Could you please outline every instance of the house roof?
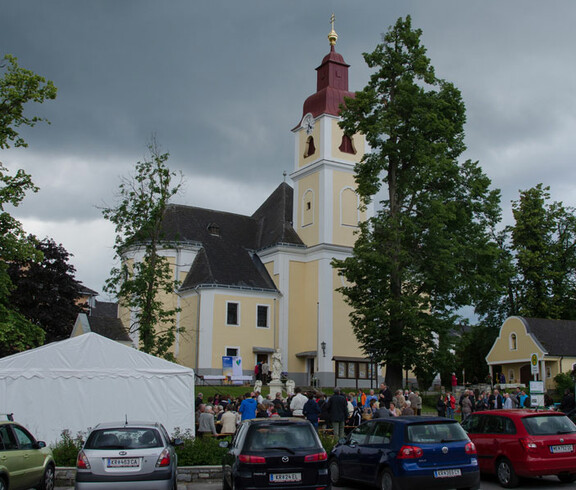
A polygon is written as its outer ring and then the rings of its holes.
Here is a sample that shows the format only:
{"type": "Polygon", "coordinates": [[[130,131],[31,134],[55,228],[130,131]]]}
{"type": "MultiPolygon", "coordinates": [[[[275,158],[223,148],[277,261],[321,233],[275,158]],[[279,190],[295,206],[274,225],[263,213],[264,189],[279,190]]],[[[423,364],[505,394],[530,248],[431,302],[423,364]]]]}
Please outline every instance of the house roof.
{"type": "Polygon", "coordinates": [[[252,216],[248,216],[196,207],[180,205],[170,205],[165,214],[163,222],[164,240],[171,242],[188,242],[200,244],[201,248],[196,257],[182,285],[183,290],[201,286],[224,286],[276,290],[275,284],[257,254],[258,250],[279,244],[304,245],[292,227],[293,188],[283,182],[269,197],[252,216]]]}
{"type": "Polygon", "coordinates": [[[124,326],[119,318],[101,317],[90,316],[87,317],[90,329],[90,331],[112,340],[123,342],[132,342],[132,340],[129,336],[124,326]]]}
{"type": "Polygon", "coordinates": [[[106,302],[95,300],[94,306],[90,310],[89,316],[92,317],[115,318],[118,316],[118,302],[106,302]]]}
{"type": "Polygon", "coordinates": [[[529,318],[521,317],[526,327],[527,332],[533,336],[542,346],[549,356],[576,356],[576,321],[562,320],[555,320],[535,318],[529,318]]]}

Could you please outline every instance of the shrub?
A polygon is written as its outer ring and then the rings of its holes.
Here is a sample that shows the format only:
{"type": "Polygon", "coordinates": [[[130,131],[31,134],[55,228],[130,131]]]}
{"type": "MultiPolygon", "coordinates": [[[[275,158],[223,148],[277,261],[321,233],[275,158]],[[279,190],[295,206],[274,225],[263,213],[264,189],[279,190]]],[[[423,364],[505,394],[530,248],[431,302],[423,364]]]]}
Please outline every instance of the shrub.
{"type": "Polygon", "coordinates": [[[199,437],[193,438],[190,431],[180,432],[179,428],[176,428],[172,436],[174,439],[181,438],[184,444],[180,446],[176,446],[176,452],[178,456],[178,466],[185,466],[220,465],[223,457],[227,450],[219,446],[219,442],[224,441],[231,441],[231,437],[217,439],[212,437],[199,437]]]}
{"type": "Polygon", "coordinates": [[[78,432],[75,437],[72,437],[69,430],[66,429],[61,432],[61,439],[54,445],[50,446],[52,450],[56,466],[71,467],[76,466],[76,461],[78,453],[82,448],[84,443],[85,433],[81,432],[78,432]]]}
{"type": "Polygon", "coordinates": [[[573,377],[572,377],[570,373],[558,373],[554,378],[556,385],[556,393],[561,397],[564,393],[567,388],[571,391],[574,391],[575,381],[573,377]]]}

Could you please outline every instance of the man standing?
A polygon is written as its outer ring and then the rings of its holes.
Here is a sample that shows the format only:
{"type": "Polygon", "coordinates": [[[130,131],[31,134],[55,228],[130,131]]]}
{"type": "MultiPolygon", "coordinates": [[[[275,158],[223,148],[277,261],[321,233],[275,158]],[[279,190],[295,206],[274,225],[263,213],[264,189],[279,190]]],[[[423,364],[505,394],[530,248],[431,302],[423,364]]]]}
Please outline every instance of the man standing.
{"type": "Polygon", "coordinates": [[[290,402],[290,409],[292,412],[292,416],[299,417],[304,417],[303,410],[304,406],[309,399],[301,393],[301,387],[296,387],[294,391],[295,395],[290,402]]]}
{"type": "Polygon", "coordinates": [[[381,383],[380,388],[379,399],[379,403],[381,407],[383,406],[388,409],[389,409],[390,403],[392,401],[393,395],[391,391],[386,384],[387,383],[381,383]]]}
{"type": "Polygon", "coordinates": [[[492,394],[490,395],[489,400],[489,408],[492,409],[502,409],[503,407],[503,399],[501,395],[500,396],[499,391],[500,390],[494,389],[492,394]]]}
{"type": "Polygon", "coordinates": [[[241,415],[241,420],[253,419],[256,418],[257,402],[254,397],[253,399],[254,393],[247,393],[244,395],[244,399],[241,403],[238,411],[241,415]]]}
{"type": "Polygon", "coordinates": [[[348,417],[347,399],[341,394],[340,388],[336,387],[334,390],[334,394],[327,400],[327,408],[336,439],[344,438],[345,434],[345,422],[348,417]]]}

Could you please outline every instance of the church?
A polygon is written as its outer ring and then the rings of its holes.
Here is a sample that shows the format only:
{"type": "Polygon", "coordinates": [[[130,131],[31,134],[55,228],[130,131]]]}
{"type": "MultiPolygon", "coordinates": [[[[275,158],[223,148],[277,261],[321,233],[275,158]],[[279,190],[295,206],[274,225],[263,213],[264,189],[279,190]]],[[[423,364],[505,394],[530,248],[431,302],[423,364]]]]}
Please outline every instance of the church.
{"type": "MultiPolygon", "coordinates": [[[[360,349],[349,322],[350,309],[337,289],[343,285],[343,280],[331,264],[333,258],[343,259],[351,255],[359,222],[366,219],[371,210],[360,212],[353,168],[367,149],[363,135],[345,135],[338,125],[340,105],[346,97],[355,97],[348,89],[348,65],[335,49],[337,36],[333,26],[329,36],[330,50],[317,69],[317,90],[305,100],[299,121],[292,130],[295,140],[294,168],[290,175],[293,187],[283,181],[251,216],[183,205],[170,205],[163,222],[165,240],[173,245],[162,252],[174,267],[175,278],[181,283],[178,293],[164,301],[181,308],[174,354],[180,364],[193,368],[198,375],[215,376],[223,374],[222,356],[241,356],[245,376],[253,374],[255,363],[264,362],[271,363],[271,356],[277,349],[281,352],[283,369],[298,385],[343,386],[371,386],[375,375],[372,365],[360,349]]],[[[127,260],[139,260],[143,251],[134,246],[126,255],[127,260]]],[[[127,328],[130,324],[130,312],[120,307],[120,317],[127,328]]]]}

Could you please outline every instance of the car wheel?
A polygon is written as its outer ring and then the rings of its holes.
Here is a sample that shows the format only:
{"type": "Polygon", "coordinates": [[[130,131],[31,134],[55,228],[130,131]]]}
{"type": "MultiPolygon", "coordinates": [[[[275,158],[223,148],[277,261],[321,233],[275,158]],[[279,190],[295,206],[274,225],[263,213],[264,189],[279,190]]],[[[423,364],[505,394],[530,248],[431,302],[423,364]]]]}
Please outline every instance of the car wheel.
{"type": "Polygon", "coordinates": [[[334,459],[330,461],[329,466],[329,475],[331,483],[334,486],[338,486],[342,485],[342,481],[340,469],[338,463],[335,459],[334,459]]]}
{"type": "Polygon", "coordinates": [[[565,483],[571,483],[575,481],[576,481],[576,474],[559,474],[557,476],[560,482],[565,483]]]}
{"type": "Polygon", "coordinates": [[[517,486],[519,482],[518,476],[516,474],[510,461],[502,457],[497,463],[496,470],[496,474],[499,482],[502,487],[507,488],[512,488],[517,486]]]}
{"type": "MultiPolygon", "coordinates": [[[[228,482],[226,476],[226,474],[224,474],[223,477],[223,482],[222,486],[223,490],[233,490],[231,486],[228,482]]],[[[231,474],[231,478],[233,482],[233,478],[231,474]]]]}
{"type": "Polygon", "coordinates": [[[393,475],[390,469],[387,468],[382,471],[380,475],[380,490],[395,490],[396,488],[393,475]]]}
{"type": "Polygon", "coordinates": [[[55,486],[55,468],[50,465],[46,467],[44,473],[43,478],[38,488],[40,490],[54,490],[55,486]]]}
{"type": "Polygon", "coordinates": [[[0,478],[0,490],[6,490],[7,488],[5,480],[2,478],[0,478]]]}

